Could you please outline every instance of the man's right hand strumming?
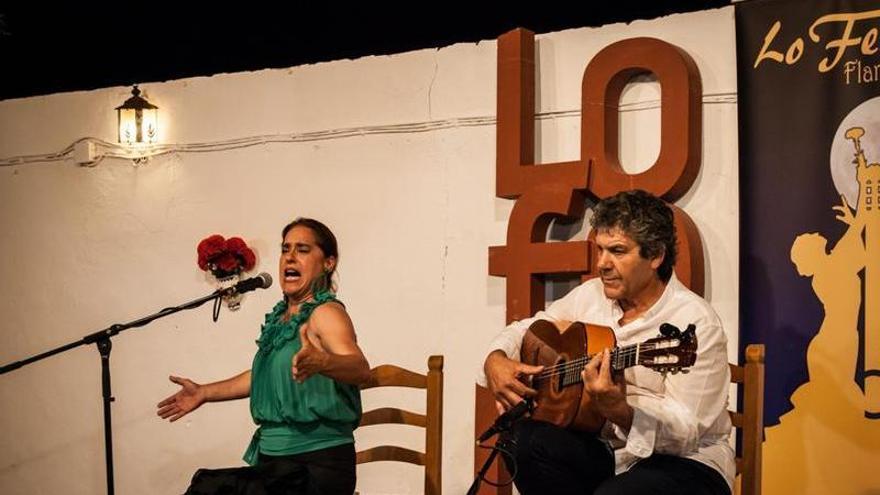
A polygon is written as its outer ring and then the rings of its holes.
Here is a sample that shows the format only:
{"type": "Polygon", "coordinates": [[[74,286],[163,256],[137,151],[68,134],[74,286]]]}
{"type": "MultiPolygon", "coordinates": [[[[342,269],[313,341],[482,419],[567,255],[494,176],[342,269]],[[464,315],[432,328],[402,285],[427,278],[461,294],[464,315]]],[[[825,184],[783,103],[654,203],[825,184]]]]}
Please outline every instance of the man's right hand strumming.
{"type": "Polygon", "coordinates": [[[495,350],[488,355],[484,363],[484,370],[488,385],[496,400],[496,406],[500,414],[509,409],[527,397],[534,397],[537,392],[522,381],[523,377],[529,377],[542,371],[544,366],[533,366],[509,359],[502,350],[495,350]]]}

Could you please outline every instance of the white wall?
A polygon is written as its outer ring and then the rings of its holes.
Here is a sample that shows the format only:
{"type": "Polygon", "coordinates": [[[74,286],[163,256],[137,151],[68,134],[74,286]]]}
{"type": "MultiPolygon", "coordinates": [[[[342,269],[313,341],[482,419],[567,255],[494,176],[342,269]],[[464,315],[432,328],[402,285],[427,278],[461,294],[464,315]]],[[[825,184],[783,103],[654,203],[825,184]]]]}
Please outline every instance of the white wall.
{"type": "MultiPolygon", "coordinates": [[[[473,379],[488,341],[504,322],[504,279],[487,276],[487,247],[503,244],[512,202],[494,198],[496,45],[493,40],[390,56],[143,85],[148,98],[160,107],[162,143],[216,142],[245,137],[362,128],[358,133],[204,153],[170,153],[139,166],[111,157],[88,169],[68,160],[0,166],[0,272],[6,281],[0,289],[0,365],[79,339],[86,333],[203,295],[211,290],[195,263],[195,245],[208,234],[241,235],[259,250],[258,270],[275,274],[281,227],[295,216],[315,216],[332,226],[341,242],[340,293],[355,322],[361,344],[372,364],[388,362],[423,370],[428,354],[446,355],[443,491],[464,493],[472,479],[473,379]],[[388,125],[398,125],[408,132],[381,132],[388,125]],[[437,128],[418,132],[426,121],[437,128]]],[[[249,294],[237,314],[224,311],[217,325],[210,321],[210,308],[178,314],[116,337],[112,357],[116,487],[124,494],[181,493],[195,468],[237,465],[253,430],[245,401],[210,405],[170,425],[155,417],[155,403],[176,390],[165,378],[173,372],[201,382],[225,378],[249,366],[262,316],[278,298],[277,289],[249,294]]],[[[731,356],[735,355],[738,244],[735,79],[733,8],[590,29],[578,29],[538,36],[539,113],[563,112],[558,118],[539,118],[539,163],[575,159],[579,154],[580,78],[588,60],[609,43],[634,36],[656,36],[686,49],[700,66],[704,92],[704,164],[694,187],[679,203],[701,228],[707,259],[707,294],[731,333],[731,356]]],[[[84,347],[0,376],[0,492],[7,494],[103,494],[104,476],[100,368],[97,350],[84,347]]],[[[0,102],[0,159],[58,151],[85,136],[114,141],[114,107],[126,98],[130,88],[120,87],[0,102]]],[[[646,82],[629,88],[623,103],[639,103],[623,114],[623,159],[633,171],[657,154],[659,116],[657,87],[646,82]]],[[[378,464],[359,468],[360,493],[415,493],[421,491],[421,469],[378,464]]],[[[420,447],[420,439],[402,427],[392,435],[420,447]]],[[[376,432],[358,431],[361,447],[379,441],[376,432]]],[[[401,396],[399,403],[416,402],[416,396],[401,396]]],[[[367,408],[376,397],[364,395],[367,408]]]]}

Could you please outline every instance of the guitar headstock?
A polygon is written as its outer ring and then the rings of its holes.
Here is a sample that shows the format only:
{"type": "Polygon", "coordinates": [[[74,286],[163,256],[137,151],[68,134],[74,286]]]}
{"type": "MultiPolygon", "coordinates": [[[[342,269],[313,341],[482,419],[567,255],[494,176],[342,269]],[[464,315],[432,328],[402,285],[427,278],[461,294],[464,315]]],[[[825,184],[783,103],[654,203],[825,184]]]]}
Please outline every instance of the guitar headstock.
{"type": "Polygon", "coordinates": [[[695,325],[690,324],[684,332],[670,324],[666,323],[661,326],[661,336],[646,341],[639,345],[638,356],[638,364],[655,370],[662,373],[671,372],[671,373],[684,372],[696,362],[697,339],[695,333],[695,325]]]}

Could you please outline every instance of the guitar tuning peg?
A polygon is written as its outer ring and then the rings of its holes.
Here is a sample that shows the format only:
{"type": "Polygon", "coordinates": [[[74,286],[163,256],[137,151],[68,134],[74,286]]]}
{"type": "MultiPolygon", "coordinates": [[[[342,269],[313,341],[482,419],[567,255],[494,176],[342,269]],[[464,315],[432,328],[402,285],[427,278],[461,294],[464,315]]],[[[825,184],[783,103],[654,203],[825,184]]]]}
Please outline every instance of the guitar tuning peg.
{"type": "Polygon", "coordinates": [[[664,323],[660,325],[660,332],[662,336],[667,337],[677,337],[681,335],[680,329],[673,325],[669,323],[664,323]]]}

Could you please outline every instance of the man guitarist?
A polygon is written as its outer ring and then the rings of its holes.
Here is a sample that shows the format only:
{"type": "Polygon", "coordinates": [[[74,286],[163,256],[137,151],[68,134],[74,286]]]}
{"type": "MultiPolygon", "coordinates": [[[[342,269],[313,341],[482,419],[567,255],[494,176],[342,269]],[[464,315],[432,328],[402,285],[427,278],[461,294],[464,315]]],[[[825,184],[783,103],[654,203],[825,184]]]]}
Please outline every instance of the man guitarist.
{"type": "Polygon", "coordinates": [[[661,200],[643,191],[625,191],[596,203],[590,223],[596,234],[598,277],[585,282],[532,318],[512,323],[492,341],[481,378],[494,394],[500,412],[537,393],[527,381],[545,368],[520,363],[520,352],[525,331],[539,318],[556,323],[564,332],[566,322],[580,322],[611,327],[619,345],[635,344],[657,336],[661,324],[668,323],[682,329],[694,323],[697,341],[696,361],[688,373],[664,374],[639,366],[612,374],[609,352],[598,352],[582,370],[583,388],[596,412],[607,419],[599,432],[585,432],[530,419],[518,420],[502,438],[510,454],[504,456],[520,494],[730,494],[734,475],[734,453],[729,443],[731,425],[727,411],[729,380],[726,337],[718,317],[709,304],[678,281],[673,272],[676,258],[676,237],[672,210],[661,200]]]}

